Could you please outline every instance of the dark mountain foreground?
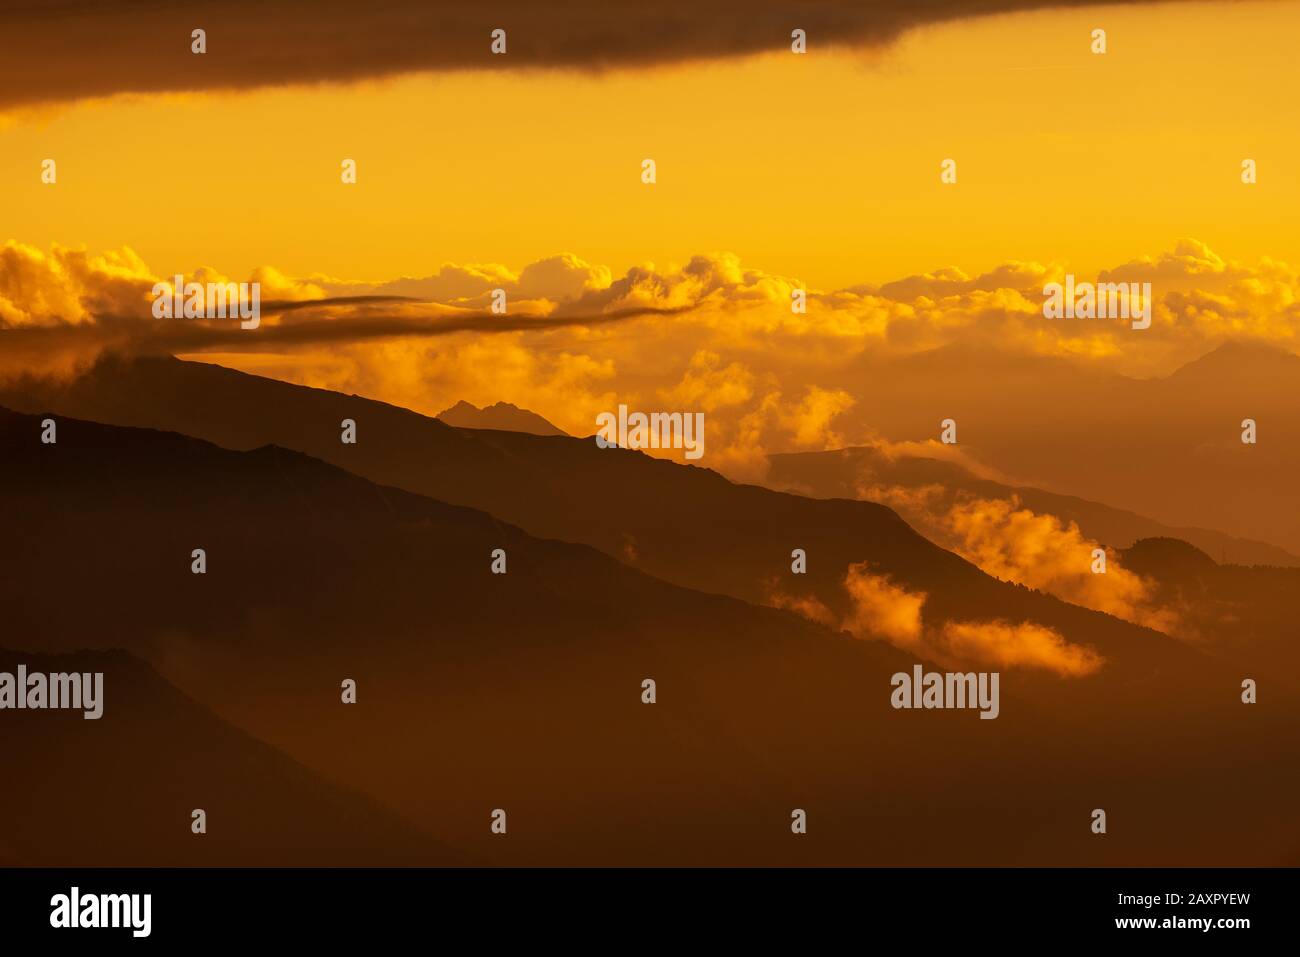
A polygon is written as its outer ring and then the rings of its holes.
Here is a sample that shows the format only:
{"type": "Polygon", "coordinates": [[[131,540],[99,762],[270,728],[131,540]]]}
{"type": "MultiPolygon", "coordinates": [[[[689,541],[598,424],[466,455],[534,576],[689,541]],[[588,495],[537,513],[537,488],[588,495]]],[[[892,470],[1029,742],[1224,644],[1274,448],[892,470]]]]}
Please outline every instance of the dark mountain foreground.
{"type": "Polygon", "coordinates": [[[53,655],[0,649],[0,672],[16,675],[20,664],[30,673],[103,673],[103,716],[87,721],[80,710],[0,710],[6,785],[0,791],[0,857],[13,864],[52,866],[371,865],[454,864],[468,861],[353,789],[333,785],[274,748],[235,728],[163,680],[150,666],[124,651],[83,651],[53,655]],[[192,811],[205,810],[207,833],[192,833],[192,811]]]}
{"type": "MultiPolygon", "coordinates": [[[[9,546],[0,553],[0,607],[8,646],[30,656],[119,647],[146,660],[187,697],[308,768],[316,803],[302,796],[290,771],[234,769],[181,695],[155,707],[124,704],[118,678],[106,687],[106,719],[126,722],[128,744],[104,746],[104,728],[66,712],[0,712],[24,743],[14,764],[1,855],[40,860],[34,842],[77,801],[96,800],[95,781],[111,796],[138,779],[139,818],[164,822],[128,843],[150,861],[189,852],[187,815],[201,789],[214,807],[256,797],[265,815],[209,808],[211,825],[246,819],[260,850],[231,848],[230,859],[265,863],[265,847],[309,847],[340,864],[393,846],[378,823],[334,831],[319,804],[334,789],[365,792],[425,835],[402,843],[412,857],[445,863],[444,842],[476,860],[517,863],[1040,864],[1296,863],[1295,702],[1277,691],[1258,706],[1241,705],[1236,671],[1170,638],[1053,601],[1062,621],[1102,624],[1116,654],[1092,677],[1069,679],[1026,669],[1004,668],[998,719],[980,720],[975,710],[894,710],[889,679],[918,660],[883,642],[855,639],[788,613],[665,583],[585,546],[539,539],[490,515],[373,483],[301,454],[274,447],[232,452],[185,436],[60,419],[57,444],[42,445],[40,417],[0,413],[0,520],[9,546]],[[1090,833],[1091,809],[1108,811],[1108,834],[1090,833]],[[794,808],[808,811],[808,834],[790,833],[794,808]],[[277,809],[303,806],[308,823],[286,823],[277,809]],[[507,811],[507,834],[490,833],[492,810],[507,811]],[[506,550],[507,574],[491,574],[494,548],[506,550]],[[193,548],[205,549],[206,574],[192,573],[193,548]],[[644,679],[656,681],[656,703],[642,703],[644,679]],[[340,687],[355,680],[357,703],[343,704],[340,687]]],[[[82,833],[75,822],[51,839],[56,847],[82,833]]],[[[454,444],[474,437],[434,423],[454,444]]],[[[698,474],[667,463],[650,463],[656,472],[698,474]]],[[[130,690],[126,700],[150,701],[152,693],[130,690]]],[[[600,461],[643,459],[618,451],[600,461]]]]}
{"type": "Polygon", "coordinates": [[[814,600],[826,608],[823,618],[840,624],[855,608],[844,583],[850,565],[867,562],[871,572],[925,597],[925,625],[940,628],[947,622],[1001,620],[1051,627],[1068,640],[1140,669],[1169,668],[1167,642],[1149,631],[994,578],[914,532],[893,510],[871,502],[814,499],[730,482],[715,472],[620,449],[599,449],[593,439],[462,429],[380,402],[248,375],[212,365],[168,359],[108,360],[81,377],[58,387],[33,383],[0,396],[22,411],[55,413],[116,424],[171,430],[243,451],[271,444],[305,453],[380,484],[483,510],[538,537],[586,544],[665,581],[762,605],[785,599],[814,600]],[[807,554],[807,574],[791,574],[791,554],[797,547],[807,554]],[[343,420],[356,423],[357,444],[340,441],[343,420]]]}

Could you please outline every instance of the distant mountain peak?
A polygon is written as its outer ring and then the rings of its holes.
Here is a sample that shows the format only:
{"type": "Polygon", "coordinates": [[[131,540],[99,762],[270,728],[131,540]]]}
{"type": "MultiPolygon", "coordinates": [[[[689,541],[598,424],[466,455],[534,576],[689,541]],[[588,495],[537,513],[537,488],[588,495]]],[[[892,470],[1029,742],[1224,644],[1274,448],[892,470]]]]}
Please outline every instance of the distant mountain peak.
{"type": "Polygon", "coordinates": [[[446,416],[452,414],[462,414],[477,413],[482,411],[480,408],[473,405],[464,400],[460,400],[456,404],[440,413],[438,417],[446,416]]]}
{"type": "Polygon", "coordinates": [[[435,416],[441,421],[451,426],[461,428],[484,429],[519,432],[538,435],[553,435],[562,436],[567,434],[538,414],[506,402],[499,401],[493,405],[480,408],[462,400],[435,416]]]}
{"type": "Polygon", "coordinates": [[[1229,339],[1204,355],[1183,365],[1173,374],[1173,378],[1184,378],[1202,375],[1219,375],[1230,373],[1252,376],[1272,372],[1293,373],[1300,365],[1300,357],[1287,349],[1273,344],[1247,339],[1229,339]]]}
{"type": "Polygon", "coordinates": [[[1249,339],[1228,339],[1210,352],[1206,356],[1218,354],[1222,356],[1239,355],[1262,355],[1281,356],[1296,358],[1289,350],[1275,344],[1249,339]]]}
{"type": "Polygon", "coordinates": [[[1138,540],[1129,548],[1122,551],[1123,561],[1126,568],[1141,575],[1147,575],[1165,582],[1189,580],[1218,564],[1212,557],[1200,549],[1183,540],[1167,537],[1152,537],[1138,540]]]}

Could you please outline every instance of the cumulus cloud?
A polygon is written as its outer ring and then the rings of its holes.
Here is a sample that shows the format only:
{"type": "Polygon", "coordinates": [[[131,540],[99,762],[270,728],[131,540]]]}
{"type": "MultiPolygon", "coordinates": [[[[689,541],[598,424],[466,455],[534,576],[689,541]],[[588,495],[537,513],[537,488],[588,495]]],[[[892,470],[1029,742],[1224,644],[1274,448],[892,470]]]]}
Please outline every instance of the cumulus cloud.
{"type": "Polygon", "coordinates": [[[673,386],[660,391],[660,396],[672,408],[702,409],[707,412],[714,412],[725,407],[745,404],[753,397],[756,386],[756,376],[745,366],[737,361],[722,367],[720,356],[716,352],[702,349],[693,355],[680,381],[673,386]]]}
{"type": "Polygon", "coordinates": [[[798,285],[796,281],[742,265],[734,254],[724,252],[710,255],[695,255],[683,266],[670,265],[662,269],[649,262],[632,268],[619,278],[602,286],[595,286],[563,307],[565,312],[586,315],[649,307],[664,310],[700,307],[707,304],[755,304],[790,303],[790,291],[798,285]]]}
{"type": "Polygon", "coordinates": [[[106,317],[147,310],[147,292],[155,280],[143,261],[128,248],[97,255],[56,245],[47,253],[32,246],[10,240],[0,247],[0,329],[94,323],[106,317]]]}
{"type": "Polygon", "coordinates": [[[1247,278],[1251,271],[1225,260],[1201,241],[1186,238],[1177,242],[1174,248],[1154,256],[1146,255],[1102,272],[1099,278],[1103,281],[1130,281],[1175,282],[1180,280],[1231,279],[1247,278]]]}
{"type": "Polygon", "coordinates": [[[845,390],[831,390],[812,385],[797,403],[782,414],[782,421],[798,448],[814,448],[823,449],[840,447],[844,442],[843,438],[831,429],[831,424],[840,414],[854,405],[856,400],[845,390]]]}
{"type": "MultiPolygon", "coordinates": [[[[1196,240],[1182,240],[1168,253],[1135,259],[1100,274],[1099,281],[1152,281],[1156,315],[1152,328],[1137,336],[1124,322],[1047,320],[1042,317],[1043,284],[1064,278],[1064,265],[1011,262],[970,278],[954,266],[880,285],[828,291],[810,290],[807,313],[790,310],[790,292],[806,287],[797,279],[746,266],[729,252],[694,256],[683,266],[637,265],[615,279],[610,269],[565,252],[515,269],[499,264],[444,264],[427,277],[372,281],[321,276],[291,277],[267,264],[249,277],[263,284],[263,299],[339,307],[354,299],[358,318],[390,320],[423,312],[439,316],[486,312],[493,289],[505,290],[511,309],[495,325],[509,331],[511,315],[547,321],[537,327],[578,326],[650,315],[684,315],[713,333],[716,343],[745,349],[778,343],[822,362],[871,349],[906,353],[956,342],[988,342],[1009,350],[1049,355],[1115,355],[1122,350],[1126,361],[1139,364],[1147,354],[1164,358],[1168,342],[1177,340],[1197,355],[1227,338],[1251,336],[1288,345],[1296,340],[1300,271],[1270,259],[1250,267],[1224,259],[1196,240]],[[390,310],[360,309],[389,301],[390,310]]],[[[86,321],[97,317],[145,315],[148,289],[158,278],[129,248],[98,255],[56,247],[48,253],[11,241],[0,252],[0,321],[7,325],[86,321]]],[[[191,270],[187,278],[231,279],[206,268],[191,270]]],[[[381,321],[376,334],[391,334],[381,321]]]]}
{"type": "MultiPolygon", "coordinates": [[[[950,266],[890,283],[827,291],[809,288],[806,314],[792,311],[790,291],[808,286],[794,278],[747,265],[729,253],[697,255],[678,265],[639,264],[619,274],[566,252],[515,268],[500,264],[442,264],[421,278],[371,279],[289,274],[267,264],[248,277],[231,277],[206,267],[190,269],[186,279],[259,281],[263,288],[263,322],[253,333],[225,321],[153,320],[148,293],[160,276],[129,249],[96,254],[56,247],[46,252],[14,241],[0,248],[0,330],[17,354],[20,330],[28,352],[76,350],[78,360],[49,359],[56,368],[77,368],[97,349],[222,355],[227,364],[278,368],[288,378],[322,375],[320,383],[435,412],[463,399],[481,405],[505,400],[537,411],[573,434],[591,434],[597,414],[618,407],[707,412],[706,464],[744,481],[762,480],[770,453],[875,444],[876,411],[862,399],[863,361],[888,361],[951,344],[993,344],[1000,350],[1040,356],[1087,356],[1148,372],[1176,357],[1195,359],[1229,336],[1289,344],[1300,327],[1300,274],[1283,263],[1238,264],[1189,239],[1164,254],[1133,259],[1102,275],[1154,282],[1155,323],[1138,334],[1122,323],[1050,321],[1042,316],[1042,284],[1063,275],[1065,267],[1017,260],[972,276],[950,266]],[[492,355],[510,357],[509,375],[493,377],[455,363],[492,364],[492,355]],[[506,290],[508,314],[490,312],[491,291],[506,290]],[[389,373],[397,356],[410,373],[389,373]]],[[[982,477],[998,477],[964,452],[930,441],[914,450],[928,457],[955,460],[982,477]]],[[[895,483],[866,483],[867,496],[906,505],[895,483]]]]}
{"type": "Polygon", "coordinates": [[[472,308],[485,308],[493,289],[503,289],[512,303],[523,301],[538,304],[538,311],[549,312],[557,304],[577,299],[588,291],[608,288],[612,280],[609,268],[590,264],[570,253],[563,253],[528,264],[518,274],[504,265],[495,263],[467,264],[443,263],[435,273],[423,278],[404,278],[381,282],[365,282],[319,278],[320,287],[335,296],[370,295],[404,297],[472,308]]]}
{"type": "Polygon", "coordinates": [[[876,295],[895,301],[934,300],[952,296],[1001,290],[1031,291],[1040,287],[1049,275],[1048,267],[1035,263],[1010,262],[1003,264],[988,272],[971,277],[957,267],[946,267],[929,273],[907,277],[886,283],[878,287],[864,286],[849,291],[869,295],[876,295]]]}

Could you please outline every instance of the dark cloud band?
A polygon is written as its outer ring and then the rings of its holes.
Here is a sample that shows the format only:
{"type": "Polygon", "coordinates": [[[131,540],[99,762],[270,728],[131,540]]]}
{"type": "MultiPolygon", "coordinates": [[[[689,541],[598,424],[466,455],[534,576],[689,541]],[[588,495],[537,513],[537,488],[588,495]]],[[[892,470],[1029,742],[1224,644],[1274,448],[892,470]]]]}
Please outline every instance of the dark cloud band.
{"type": "Polygon", "coordinates": [[[811,49],[883,44],[914,26],[964,17],[1054,6],[1083,6],[1083,0],[743,0],[692,0],[539,2],[532,0],[403,0],[372,2],[349,0],[201,0],[181,4],[153,0],[22,0],[0,6],[0,107],[122,93],[251,88],[270,85],[353,80],[423,70],[506,69],[537,67],[604,69],[787,49],[793,28],[805,29],[811,49]],[[507,30],[507,54],[496,57],[489,52],[491,30],[507,30]],[[192,29],[207,31],[207,54],[190,53],[192,29]]]}

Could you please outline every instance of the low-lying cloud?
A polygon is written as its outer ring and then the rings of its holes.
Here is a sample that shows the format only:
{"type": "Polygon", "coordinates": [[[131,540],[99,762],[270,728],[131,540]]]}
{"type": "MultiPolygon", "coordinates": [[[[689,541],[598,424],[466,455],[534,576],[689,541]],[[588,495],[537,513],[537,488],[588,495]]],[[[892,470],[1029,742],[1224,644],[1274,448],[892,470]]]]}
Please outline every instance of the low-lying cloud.
{"type": "Polygon", "coordinates": [[[974,499],[954,504],[938,523],[946,533],[943,543],[994,577],[1044,591],[1076,604],[1165,632],[1173,632],[1178,620],[1176,613],[1155,603],[1156,585],[1120,566],[1114,551],[1107,552],[1105,572],[1094,572],[1093,552],[1103,546],[1086,538],[1074,522],[1064,523],[1054,515],[1036,513],[1020,506],[1015,499],[974,499]]]}
{"type": "MultiPolygon", "coordinates": [[[[842,583],[851,601],[851,608],[841,627],[860,639],[884,640],[905,651],[947,667],[960,668],[982,666],[1047,670],[1065,677],[1084,677],[1100,670],[1105,660],[1092,649],[1071,643],[1053,629],[1030,622],[1013,623],[1000,620],[984,621],[947,621],[931,626],[924,621],[923,610],[928,597],[926,593],[910,590],[873,571],[867,562],[850,565],[842,583]]],[[[787,600],[784,606],[800,611],[799,604],[787,600]]]]}

